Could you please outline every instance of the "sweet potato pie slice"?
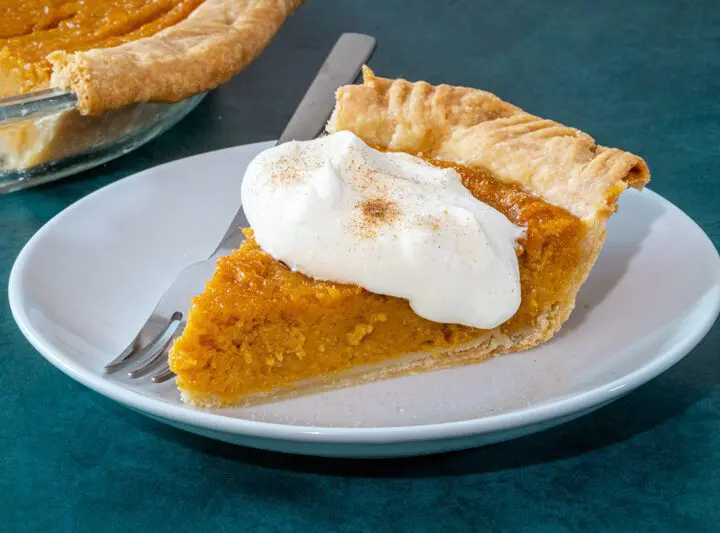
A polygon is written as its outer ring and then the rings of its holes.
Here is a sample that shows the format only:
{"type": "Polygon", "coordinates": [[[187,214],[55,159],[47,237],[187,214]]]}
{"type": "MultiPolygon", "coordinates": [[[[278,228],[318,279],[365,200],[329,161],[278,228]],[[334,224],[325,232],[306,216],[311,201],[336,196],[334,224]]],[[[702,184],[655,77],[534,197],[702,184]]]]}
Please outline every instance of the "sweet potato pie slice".
{"type": "Polygon", "coordinates": [[[316,280],[290,269],[264,252],[254,239],[252,229],[245,229],[245,242],[231,255],[221,259],[203,294],[194,299],[183,335],[174,343],[169,360],[185,402],[199,406],[225,406],[281,398],[298,393],[365,382],[408,373],[477,362],[499,354],[526,350],[549,340],[571,314],[578,293],[604,243],[606,220],[616,209],[617,198],[628,187],[642,188],[649,179],[649,171],[643,159],[621,150],[598,146],[587,133],[531,115],[485,91],[468,88],[379,78],[365,68],[363,84],[338,89],[336,107],[326,130],[331,133],[347,129],[378,150],[409,152],[435,165],[457,169],[466,188],[477,198],[504,214],[510,221],[527,229],[517,248],[522,298],[518,311],[508,321],[490,330],[430,321],[415,314],[405,299],[371,293],[357,286],[316,280]]]}

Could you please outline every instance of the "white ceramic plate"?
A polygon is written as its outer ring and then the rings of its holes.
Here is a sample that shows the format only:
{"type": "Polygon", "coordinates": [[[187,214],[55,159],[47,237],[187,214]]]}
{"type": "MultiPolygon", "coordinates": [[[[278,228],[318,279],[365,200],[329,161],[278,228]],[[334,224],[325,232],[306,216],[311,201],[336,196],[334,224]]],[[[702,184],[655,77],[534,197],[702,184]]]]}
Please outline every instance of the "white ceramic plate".
{"type": "Polygon", "coordinates": [[[180,428],[222,440],[267,449],[314,455],[359,457],[412,455],[465,448],[505,440],[553,426],[591,411],[614,400],[662,372],[686,355],[712,326],[720,306],[720,260],[714,246],[697,225],[681,211],[652,191],[626,193],[610,224],[608,241],[578,300],[577,308],[563,330],[548,344],[524,353],[505,356],[478,365],[422,374],[255,407],[220,410],[197,410],[183,406],[172,381],[161,385],[104,378],[101,367],[123,349],[138,331],[168,283],[184,266],[207,257],[239,206],[241,174],[250,159],[271,143],[259,143],[188,158],[145,171],[101,189],[68,208],[43,227],[22,250],[11,273],[9,291],[12,312],[23,333],[44,357],[72,378],[129,407],[180,428]]]}

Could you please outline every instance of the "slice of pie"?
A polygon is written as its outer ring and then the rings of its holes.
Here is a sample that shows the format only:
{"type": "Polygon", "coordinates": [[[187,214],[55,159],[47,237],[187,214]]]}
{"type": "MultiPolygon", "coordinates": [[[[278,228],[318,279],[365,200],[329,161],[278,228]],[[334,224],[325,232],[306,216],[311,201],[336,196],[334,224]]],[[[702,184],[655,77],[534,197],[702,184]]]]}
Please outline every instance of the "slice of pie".
{"type": "Polygon", "coordinates": [[[109,137],[119,137],[158,112],[153,107],[116,111],[130,104],[146,102],[176,102],[215,87],[237,73],[258,56],[302,0],[99,0],[80,2],[59,2],[45,0],[13,2],[0,5],[0,99],[49,88],[72,90],[78,97],[77,109],[42,119],[0,126],[0,169],[25,169],[81,151],[109,137]],[[102,119],[84,117],[103,114],[102,119]]]}
{"type": "MultiPolygon", "coordinates": [[[[246,241],[231,255],[219,260],[216,273],[192,304],[184,334],[174,343],[169,359],[185,402],[198,406],[224,406],[283,398],[294,394],[359,383],[410,373],[478,362],[495,355],[529,349],[550,339],[571,314],[577,292],[587,276],[604,242],[606,220],[616,209],[616,200],[627,187],[642,188],[650,178],[644,160],[621,150],[598,146],[589,135],[549,120],[535,117],[485,91],[467,88],[378,78],[366,67],[363,85],[339,88],[336,107],[327,128],[328,133],[350,132],[379,151],[414,155],[433,167],[454,169],[470,194],[524,230],[515,245],[521,297],[514,313],[497,326],[485,328],[425,319],[407,299],[368,290],[353,284],[320,280],[286,264],[261,247],[252,228],[245,230],[246,241]]],[[[390,209],[381,202],[361,212],[372,218],[386,220],[390,209]]],[[[428,239],[441,229],[430,226],[424,230],[428,239]]],[[[441,274],[425,281],[430,285],[444,281],[441,274]]],[[[326,260],[341,252],[326,248],[326,260]]],[[[291,212],[296,206],[275,206],[291,212]]]]}

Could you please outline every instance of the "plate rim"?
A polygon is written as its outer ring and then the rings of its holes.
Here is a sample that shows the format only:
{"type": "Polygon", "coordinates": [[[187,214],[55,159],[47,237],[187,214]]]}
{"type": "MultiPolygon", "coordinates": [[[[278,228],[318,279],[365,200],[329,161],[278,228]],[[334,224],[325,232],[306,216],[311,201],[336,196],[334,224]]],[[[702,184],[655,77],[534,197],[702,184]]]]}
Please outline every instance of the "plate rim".
{"type": "Polygon", "coordinates": [[[93,200],[98,194],[106,194],[115,187],[129,186],[133,182],[164,167],[180,164],[191,159],[210,157],[218,153],[269,145],[273,141],[262,141],[190,156],[153,167],[116,181],[85,196],[68,206],[43,225],[26,243],[17,257],[10,272],[8,294],[11,313],[22,334],[41,355],[63,373],[94,391],[126,406],[144,413],[197,428],[241,436],[264,439],[312,443],[383,444],[436,441],[518,430],[587,411],[611,402],[658,376],[683,358],[699,343],[712,327],[720,312],[720,254],[712,241],[700,226],[686,213],[667,199],[649,189],[643,191],[652,201],[662,203],[674,209],[697,229],[715,253],[716,284],[708,292],[715,292],[716,297],[704,315],[675,342],[645,365],[606,384],[582,392],[506,413],[455,421],[404,426],[362,427],[314,426],[284,424],[231,417],[222,414],[181,405],[175,405],[133,391],[73,364],[70,358],[50,345],[32,325],[23,305],[23,295],[20,288],[24,270],[32,251],[45,234],[80,205],[93,200]]]}

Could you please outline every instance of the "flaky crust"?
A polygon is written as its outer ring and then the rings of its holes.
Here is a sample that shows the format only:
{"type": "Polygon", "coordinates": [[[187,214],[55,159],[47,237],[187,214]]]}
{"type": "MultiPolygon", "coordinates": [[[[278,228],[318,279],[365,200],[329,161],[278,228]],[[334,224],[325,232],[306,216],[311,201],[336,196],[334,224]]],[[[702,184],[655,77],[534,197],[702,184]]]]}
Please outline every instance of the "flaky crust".
{"type": "Polygon", "coordinates": [[[200,407],[218,407],[230,404],[249,404],[379,380],[420,371],[433,370],[478,362],[501,354],[525,350],[546,342],[559,330],[574,308],[576,296],[604,244],[606,220],[616,209],[617,197],[629,186],[641,189],[650,179],[648,167],[640,157],[617,149],[598,146],[590,136],[576,129],[533,116],[487,92],[469,88],[378,78],[365,66],[363,85],[350,85],[338,89],[336,107],[326,129],[331,133],[342,130],[350,130],[371,145],[453,162],[470,167],[487,169],[503,181],[518,184],[531,193],[568,210],[584,222],[586,231],[582,244],[581,257],[575,270],[568,272],[565,291],[556,303],[540,312],[531,326],[519,332],[508,332],[501,326],[488,331],[473,343],[441,352],[410,354],[402,359],[336,376],[326,376],[289,390],[276,390],[266,394],[221,401],[217,396],[197,394],[187,390],[181,390],[184,402],[200,407]]]}
{"type": "Polygon", "coordinates": [[[485,167],[502,180],[518,184],[549,202],[565,208],[583,220],[590,221],[614,213],[616,197],[628,186],[640,188],[649,180],[649,170],[643,159],[627,152],[597,145],[592,137],[578,130],[530,114],[490,93],[476,89],[381,78],[375,76],[369,68],[364,67],[364,84],[344,86],[338,90],[336,107],[327,128],[329,132],[349,129],[370,144],[453,162],[471,167],[485,167]]]}
{"type": "Polygon", "coordinates": [[[280,28],[286,18],[301,4],[303,0],[206,0],[185,20],[154,35],[111,48],[100,48],[76,53],[54,52],[47,57],[53,68],[50,86],[75,92],[78,97],[78,109],[83,114],[97,114],[129,104],[141,102],[174,102],[213,88],[232,77],[258,56],[280,28]]]}

